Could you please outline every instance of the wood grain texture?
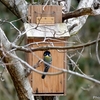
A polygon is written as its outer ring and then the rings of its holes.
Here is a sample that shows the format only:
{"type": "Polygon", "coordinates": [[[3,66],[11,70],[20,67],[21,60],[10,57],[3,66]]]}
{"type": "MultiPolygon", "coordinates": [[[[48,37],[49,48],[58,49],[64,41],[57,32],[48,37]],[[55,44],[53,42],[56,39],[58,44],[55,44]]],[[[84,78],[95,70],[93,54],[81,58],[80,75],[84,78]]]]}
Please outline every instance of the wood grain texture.
{"type": "MultiPolygon", "coordinates": [[[[28,9],[28,19],[29,23],[37,23],[37,17],[40,17],[41,18],[40,21],[42,18],[43,17],[47,18],[45,17],[53,17],[54,19],[54,23],[62,23],[62,6],[52,5],[53,6],[48,5],[44,7],[43,5],[30,5],[28,9]]],[[[42,21],[42,24],[45,24],[47,23],[47,24],[51,22],[51,23],[52,25],[52,21],[51,20],[50,22],[46,23],[48,22],[47,21],[48,18],[45,20],[44,19],[44,23],[42,21]]]]}
{"type": "MultiPolygon", "coordinates": [[[[42,79],[41,77],[42,75],[35,72],[32,72],[29,78],[29,80],[31,76],[32,81],[30,81],[33,89],[33,93],[36,95],[42,94],[43,95],[51,95],[51,94],[55,95],[59,94],[58,95],[62,94],[60,95],[66,94],[66,74],[62,74],[53,76],[46,75],[45,79],[42,79]]],[[[51,52],[52,56],[52,65],[57,67],[60,68],[66,68],[65,57],[65,53],[67,52],[63,53],[60,53],[56,50],[48,50],[51,52]]],[[[28,62],[29,63],[31,64],[29,65],[35,65],[38,61],[39,59],[43,59],[43,55],[44,51],[39,51],[31,53],[30,53],[28,57],[29,57],[28,62]]],[[[36,48],[34,47],[45,46],[50,46],[52,41],[54,44],[54,46],[63,46],[66,44],[58,42],[49,40],[50,41],[47,41],[43,43],[39,43],[38,45],[36,44],[32,46],[32,47],[36,48]]],[[[44,40],[39,39],[35,39],[35,38],[33,39],[29,39],[28,41],[29,43],[33,41],[34,42],[39,42],[44,40]]],[[[42,71],[44,70],[44,65],[42,62],[38,68],[36,69],[42,71]]],[[[49,72],[55,73],[53,72],[57,72],[59,71],[55,69],[51,67],[50,66],[49,72]]]]}

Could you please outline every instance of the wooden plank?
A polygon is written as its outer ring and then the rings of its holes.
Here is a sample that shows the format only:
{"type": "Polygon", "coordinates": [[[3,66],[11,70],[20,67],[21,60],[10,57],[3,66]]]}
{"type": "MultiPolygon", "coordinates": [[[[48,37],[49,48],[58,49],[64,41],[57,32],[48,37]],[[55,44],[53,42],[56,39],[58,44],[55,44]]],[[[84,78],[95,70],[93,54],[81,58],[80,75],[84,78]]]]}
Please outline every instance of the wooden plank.
{"type": "MultiPolygon", "coordinates": [[[[41,76],[43,76],[35,72],[32,72],[32,75],[31,73],[33,81],[32,82],[33,93],[36,95],[36,94],[38,95],[42,93],[44,95],[51,94],[55,93],[53,94],[65,94],[65,89],[66,91],[65,86],[66,88],[65,80],[66,82],[65,75],[65,74],[58,75],[54,76],[49,76],[47,75],[44,80],[43,78],[42,80],[41,76]]],[[[62,69],[66,67],[66,65],[64,61],[65,59],[65,53],[60,53],[56,50],[51,50],[50,53],[51,51],[53,62],[52,60],[52,65],[62,69]]],[[[35,65],[39,59],[43,59],[43,52],[45,51],[36,51],[38,52],[34,52],[33,55],[32,54],[28,56],[32,56],[29,58],[29,63],[32,63],[32,65],[35,65]]],[[[41,43],[37,45],[33,45],[32,47],[33,47],[46,46],[50,45],[50,43],[49,42],[57,42],[55,41],[50,41],[47,43],[45,42],[46,43],[41,43]]],[[[41,67],[39,67],[36,69],[42,71],[44,70],[44,66],[43,62],[40,66],[41,67]]],[[[55,46],[63,46],[66,44],[62,43],[54,43],[55,46]]],[[[50,67],[49,72],[57,72],[59,71],[55,69],[50,67]]],[[[32,41],[36,42],[40,42],[42,40],[40,39],[36,39],[35,41],[35,39],[32,41]]]]}
{"type": "Polygon", "coordinates": [[[44,17],[40,18],[42,17],[37,17],[36,21],[37,25],[38,23],[41,24],[49,24],[47,25],[51,24],[54,24],[54,17],[44,17]]]}
{"type": "MultiPolygon", "coordinates": [[[[37,23],[37,17],[41,17],[42,20],[42,17],[53,17],[54,21],[54,23],[62,23],[62,6],[52,5],[48,5],[44,7],[43,5],[30,5],[29,8],[28,13],[29,11],[28,16],[32,16],[30,17],[29,18],[29,22],[33,23],[37,23]],[[31,22],[30,20],[31,17],[31,22]]],[[[44,20],[44,24],[46,24],[46,22],[48,21],[44,20]]],[[[43,25],[43,22],[42,23],[43,25]]]]}

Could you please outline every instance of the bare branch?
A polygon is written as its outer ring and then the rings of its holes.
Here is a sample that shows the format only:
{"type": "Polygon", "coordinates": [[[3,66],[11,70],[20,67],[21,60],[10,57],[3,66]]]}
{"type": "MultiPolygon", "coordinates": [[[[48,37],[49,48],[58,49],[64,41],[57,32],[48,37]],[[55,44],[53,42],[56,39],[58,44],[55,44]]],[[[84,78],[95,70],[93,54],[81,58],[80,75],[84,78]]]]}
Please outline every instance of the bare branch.
{"type": "MultiPolygon", "coordinates": [[[[22,64],[16,59],[11,56],[10,54],[16,55],[16,53],[15,52],[11,52],[7,54],[7,51],[8,53],[11,49],[11,43],[9,42],[2,29],[0,27],[0,43],[2,43],[2,45],[7,55],[7,57],[6,55],[3,59],[3,62],[8,63],[12,63],[10,62],[14,63],[10,66],[9,64],[7,67],[8,70],[12,78],[14,83],[17,82],[19,83],[15,84],[14,84],[16,89],[19,96],[19,98],[23,98],[21,94],[21,96],[19,95],[21,91],[22,92],[23,92],[24,97],[30,99],[30,100],[34,100],[32,93],[32,89],[28,80],[29,79],[25,77],[24,68],[22,64]],[[20,91],[18,87],[20,86],[20,84],[22,88],[20,88],[20,91]]],[[[0,53],[0,55],[1,59],[3,55],[4,56],[1,50],[0,53]]],[[[26,100],[25,98],[24,100],[26,100]]]]}
{"type": "MultiPolygon", "coordinates": [[[[22,51],[29,52],[33,51],[33,52],[37,51],[50,50],[58,49],[59,50],[66,50],[75,49],[79,49],[85,47],[92,46],[90,45],[96,44],[97,40],[96,40],[86,43],[78,45],[68,46],[63,46],[65,47],[61,46],[45,46],[34,48],[30,47],[29,49],[28,47],[26,48],[23,46],[12,45],[12,51],[13,49],[16,50],[22,51]],[[32,51],[30,51],[30,50],[31,50],[32,51]]],[[[100,39],[98,39],[98,42],[100,42],[100,39]]],[[[31,45],[33,45],[32,43],[31,45]]]]}
{"type": "Polygon", "coordinates": [[[11,48],[10,49],[11,44],[8,40],[2,29],[0,27],[0,45],[1,43],[3,47],[7,49],[5,50],[10,50],[11,48]],[[5,41],[6,41],[6,42],[5,43],[5,41]]]}
{"type": "Polygon", "coordinates": [[[3,81],[4,81],[3,75],[5,68],[4,66],[3,69],[0,73],[0,80],[3,81]]]}
{"type": "Polygon", "coordinates": [[[65,0],[67,6],[66,9],[68,13],[70,11],[71,3],[72,0],[65,0]]]}
{"type": "MultiPolygon", "coordinates": [[[[68,19],[67,25],[68,27],[68,31],[73,25],[77,25],[70,31],[70,35],[74,35],[77,34],[77,33],[85,23],[87,19],[88,15],[83,15],[85,16],[81,16],[76,18],[72,18],[68,19]]],[[[95,0],[88,0],[88,2],[87,4],[87,0],[81,0],[77,8],[78,9],[85,8],[92,7],[93,1],[95,0]]]]}
{"type": "MultiPolygon", "coordinates": [[[[74,72],[66,69],[56,68],[58,67],[54,67],[52,68],[56,69],[60,71],[53,73],[45,73],[36,69],[35,69],[26,62],[19,58],[13,54],[10,53],[10,56],[14,58],[15,59],[16,59],[25,65],[33,71],[34,71],[40,74],[52,75],[56,75],[64,73],[68,73],[73,75],[78,76],[82,78],[86,79],[93,82],[97,84],[100,84],[100,81],[97,80],[86,75],[83,75],[77,72],[74,72]]],[[[9,52],[8,53],[9,55],[9,52]]]]}
{"type": "Polygon", "coordinates": [[[89,7],[78,9],[74,11],[70,12],[66,14],[63,14],[63,20],[75,17],[79,17],[85,15],[99,15],[100,13],[100,2],[94,2],[92,6],[90,7],[89,7]]]}
{"type": "Polygon", "coordinates": [[[68,70],[64,72],[68,72],[70,74],[81,77],[82,78],[86,79],[95,83],[100,84],[100,81],[90,77],[85,75],[83,75],[77,72],[73,72],[73,71],[68,70]]]}
{"type": "Polygon", "coordinates": [[[96,14],[98,13],[95,13],[93,9],[91,8],[93,7],[87,7],[89,8],[84,8],[78,9],[74,11],[70,12],[66,14],[63,14],[63,20],[75,17],[79,17],[85,15],[99,15],[100,13],[96,14]]]}
{"type": "Polygon", "coordinates": [[[96,56],[99,63],[100,65],[100,61],[98,49],[98,44],[100,36],[100,33],[99,33],[97,38],[96,45],[96,56]]]}
{"type": "Polygon", "coordinates": [[[18,32],[21,36],[21,31],[12,23],[18,20],[15,20],[10,22],[6,20],[0,20],[0,22],[4,23],[8,23],[9,24],[17,31],[18,31],[18,32]]]}
{"type": "Polygon", "coordinates": [[[28,7],[26,0],[0,0],[1,4],[2,3],[12,12],[19,18],[23,18],[22,19],[24,22],[27,21],[27,5],[28,7]]]}

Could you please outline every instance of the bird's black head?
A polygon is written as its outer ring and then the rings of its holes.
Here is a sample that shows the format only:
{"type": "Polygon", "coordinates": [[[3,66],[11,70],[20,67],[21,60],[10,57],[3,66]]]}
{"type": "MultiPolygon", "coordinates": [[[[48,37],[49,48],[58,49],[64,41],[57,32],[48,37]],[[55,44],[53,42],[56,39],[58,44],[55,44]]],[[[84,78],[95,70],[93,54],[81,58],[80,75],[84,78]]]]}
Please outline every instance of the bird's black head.
{"type": "Polygon", "coordinates": [[[45,51],[43,55],[44,56],[49,55],[47,56],[51,56],[51,55],[50,51],[45,51]]]}

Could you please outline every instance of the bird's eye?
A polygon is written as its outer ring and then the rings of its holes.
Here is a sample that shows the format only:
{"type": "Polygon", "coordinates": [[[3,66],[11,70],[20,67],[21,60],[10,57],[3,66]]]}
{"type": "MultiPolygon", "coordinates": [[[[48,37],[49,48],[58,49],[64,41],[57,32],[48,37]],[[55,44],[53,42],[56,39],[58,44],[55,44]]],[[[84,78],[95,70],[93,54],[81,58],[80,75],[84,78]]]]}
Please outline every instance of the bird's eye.
{"type": "Polygon", "coordinates": [[[45,51],[43,55],[46,56],[46,55],[51,56],[51,53],[49,51],[45,51]]]}
{"type": "Polygon", "coordinates": [[[51,54],[48,55],[51,56],[51,54]]]}
{"type": "Polygon", "coordinates": [[[43,55],[46,56],[46,54],[43,55]]]}

